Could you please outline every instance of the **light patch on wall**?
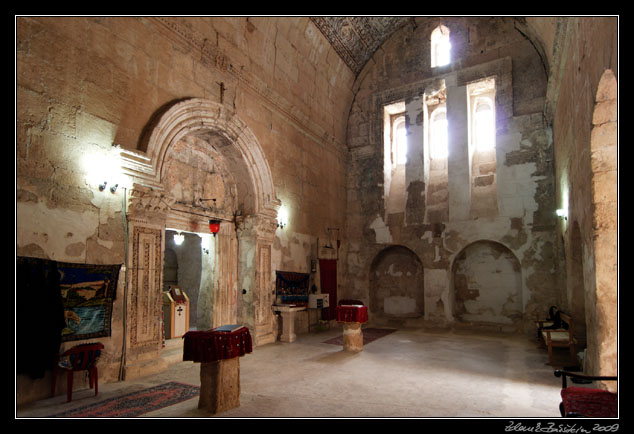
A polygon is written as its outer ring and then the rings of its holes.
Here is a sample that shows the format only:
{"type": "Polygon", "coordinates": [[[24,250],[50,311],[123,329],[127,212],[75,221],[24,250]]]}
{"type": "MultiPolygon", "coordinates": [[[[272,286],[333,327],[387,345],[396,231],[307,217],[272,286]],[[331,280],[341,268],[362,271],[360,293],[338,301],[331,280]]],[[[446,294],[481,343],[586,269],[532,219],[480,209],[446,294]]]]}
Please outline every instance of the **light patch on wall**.
{"type": "Polygon", "coordinates": [[[69,261],[76,260],[75,256],[59,255],[60,252],[65,252],[67,246],[74,243],[78,240],[84,241],[94,235],[99,223],[99,216],[97,212],[84,212],[80,213],[69,210],[54,208],[48,208],[45,204],[26,203],[22,202],[18,204],[16,212],[16,219],[18,227],[31,228],[37,228],[37,230],[16,230],[16,242],[18,250],[22,247],[32,244],[38,245],[53,260],[69,261]],[[66,236],[69,230],[74,235],[70,238],[66,236]]]}
{"type": "Polygon", "coordinates": [[[392,243],[392,236],[389,229],[385,224],[383,220],[380,216],[377,216],[375,220],[371,224],[369,227],[375,231],[376,243],[385,244],[392,243]]]}
{"type": "Polygon", "coordinates": [[[129,187],[130,180],[124,175],[121,168],[121,163],[117,147],[114,147],[110,150],[106,150],[87,152],[81,157],[81,165],[86,175],[86,183],[92,188],[98,189],[100,185],[108,189],[116,186],[118,188],[129,187]]]}

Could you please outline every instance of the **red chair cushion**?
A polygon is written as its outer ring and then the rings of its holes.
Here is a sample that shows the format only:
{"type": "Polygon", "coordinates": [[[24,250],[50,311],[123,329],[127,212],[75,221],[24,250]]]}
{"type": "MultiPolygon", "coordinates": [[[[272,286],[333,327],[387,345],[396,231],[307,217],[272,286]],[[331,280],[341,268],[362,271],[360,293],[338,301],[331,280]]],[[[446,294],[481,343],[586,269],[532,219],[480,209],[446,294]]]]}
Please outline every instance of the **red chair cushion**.
{"type": "Polygon", "coordinates": [[[573,387],[563,388],[561,392],[563,406],[566,414],[576,414],[588,417],[618,417],[618,403],[617,394],[607,391],[598,389],[582,387],[573,387]]]}

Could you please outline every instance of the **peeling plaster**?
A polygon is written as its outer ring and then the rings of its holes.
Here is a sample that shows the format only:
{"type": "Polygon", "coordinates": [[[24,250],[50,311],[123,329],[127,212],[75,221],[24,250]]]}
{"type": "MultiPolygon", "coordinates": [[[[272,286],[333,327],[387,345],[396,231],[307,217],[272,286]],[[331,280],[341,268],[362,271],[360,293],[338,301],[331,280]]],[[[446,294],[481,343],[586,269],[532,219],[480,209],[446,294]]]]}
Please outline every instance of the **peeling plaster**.
{"type": "Polygon", "coordinates": [[[99,213],[95,211],[77,212],[65,209],[49,208],[42,203],[22,202],[17,204],[16,217],[17,227],[22,226],[26,228],[38,228],[37,231],[16,230],[18,254],[22,246],[33,244],[40,246],[50,259],[62,261],[76,259],[76,248],[71,247],[69,257],[66,249],[79,242],[83,242],[91,237],[96,233],[99,223],[99,213]],[[72,236],[67,235],[72,231],[72,236]],[[64,252],[61,256],[59,252],[64,252]]]}
{"type": "Polygon", "coordinates": [[[369,227],[375,231],[376,243],[383,244],[388,244],[392,243],[392,236],[388,226],[386,226],[383,220],[379,215],[374,220],[369,227]]]}

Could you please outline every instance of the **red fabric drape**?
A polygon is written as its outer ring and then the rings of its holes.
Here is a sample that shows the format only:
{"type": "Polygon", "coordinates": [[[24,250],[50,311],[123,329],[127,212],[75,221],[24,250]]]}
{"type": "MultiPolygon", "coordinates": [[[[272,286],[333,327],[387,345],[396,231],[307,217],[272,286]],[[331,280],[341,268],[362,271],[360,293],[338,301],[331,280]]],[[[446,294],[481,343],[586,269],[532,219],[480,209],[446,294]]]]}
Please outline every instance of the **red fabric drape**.
{"type": "Polygon", "coordinates": [[[335,319],[336,315],[335,308],[337,305],[337,261],[332,259],[319,259],[320,269],[321,292],[329,295],[329,305],[330,307],[322,309],[322,320],[328,320],[335,319]]]}
{"type": "Polygon", "coordinates": [[[240,329],[232,332],[202,331],[189,331],[184,335],[183,360],[197,362],[210,362],[242,356],[252,352],[252,340],[247,326],[240,329]]]}
{"type": "Polygon", "coordinates": [[[577,387],[573,386],[562,389],[561,393],[562,399],[566,413],[575,413],[587,417],[618,417],[618,395],[604,390],[582,387],[577,387]]]}
{"type": "Polygon", "coordinates": [[[342,305],[336,307],[337,319],[338,322],[355,322],[364,323],[368,321],[368,315],[367,306],[362,306],[342,305]]]}

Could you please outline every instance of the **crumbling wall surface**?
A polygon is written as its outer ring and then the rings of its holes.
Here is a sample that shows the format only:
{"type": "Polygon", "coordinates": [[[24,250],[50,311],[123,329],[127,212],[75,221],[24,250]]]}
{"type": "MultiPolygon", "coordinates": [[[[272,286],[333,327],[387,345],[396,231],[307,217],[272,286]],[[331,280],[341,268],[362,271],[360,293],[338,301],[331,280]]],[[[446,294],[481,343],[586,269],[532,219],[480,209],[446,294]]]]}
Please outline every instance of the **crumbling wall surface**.
{"type": "MultiPolygon", "coordinates": [[[[348,170],[347,242],[343,258],[344,296],[372,300],[372,263],[386,247],[400,244],[415,253],[423,266],[424,322],[440,323],[489,324],[493,327],[534,332],[534,319],[542,317],[556,297],[554,257],[555,232],[552,133],[543,116],[547,77],[543,62],[535,48],[516,27],[513,18],[458,17],[430,19],[419,17],[392,35],[361,72],[355,85],[357,90],[348,121],[348,145],[350,149],[350,162],[348,170]],[[473,154],[469,144],[467,85],[488,78],[495,78],[496,132],[495,167],[488,170],[496,175],[485,181],[495,184],[496,203],[494,209],[482,209],[483,202],[474,198],[471,191],[476,173],[471,169],[473,154]],[[408,148],[417,150],[409,154],[406,166],[406,210],[399,215],[386,213],[386,189],[384,185],[384,137],[383,106],[404,100],[408,113],[408,148]],[[486,285],[494,285],[495,277],[481,278],[481,272],[472,270],[472,281],[483,287],[475,292],[463,292],[464,248],[476,242],[493,242],[507,249],[509,258],[499,270],[512,284],[513,292],[486,300],[486,285]],[[428,121],[421,105],[422,97],[437,91],[444,81],[449,127],[449,151],[446,184],[432,185],[440,166],[430,159],[428,146],[423,142],[428,121]],[[450,29],[452,62],[436,69],[430,67],[430,33],[440,22],[450,29]],[[495,314],[464,316],[464,308],[495,303],[495,314]],[[446,209],[436,212],[440,200],[446,209]],[[439,185],[443,196],[439,200],[439,185]]],[[[497,273],[494,260],[488,273],[497,273]]]]}
{"type": "MultiPolygon", "coordinates": [[[[123,263],[126,258],[125,207],[128,199],[122,182],[114,193],[97,187],[121,168],[120,154],[133,152],[138,161],[159,157],[147,154],[149,140],[162,115],[177,103],[194,97],[218,103],[253,133],[270,169],[276,194],[291,216],[286,230],[316,238],[328,227],[343,227],[345,203],[346,119],[352,97],[353,75],[308,17],[26,17],[16,18],[16,144],[17,254],[78,263],[123,263]]],[[[175,146],[160,166],[166,169],[166,186],[149,185],[157,191],[167,188],[180,207],[203,207],[191,201],[206,194],[217,196],[218,204],[236,210],[240,202],[254,199],[237,197],[234,191],[254,191],[240,184],[251,181],[241,173],[230,181],[201,158],[206,146],[230,146],[234,144],[214,142],[211,137],[187,137],[175,146]]],[[[106,347],[100,362],[100,379],[106,382],[118,379],[122,358],[123,297],[115,299],[111,337],[102,339],[106,347]]],[[[44,379],[35,387],[30,384],[24,387],[48,395],[49,379],[44,379]]],[[[124,294],[124,272],[117,293],[124,294]]],[[[305,255],[296,266],[306,268],[305,255]]],[[[244,301],[254,300],[250,291],[244,301]]]]}
{"type": "MultiPolygon", "coordinates": [[[[617,364],[618,279],[617,218],[617,168],[618,130],[616,101],[618,74],[618,17],[574,17],[562,21],[560,25],[558,58],[554,59],[558,74],[554,75],[549,90],[549,100],[553,101],[552,118],[554,140],[557,208],[568,209],[568,220],[561,220],[558,226],[558,235],[563,242],[559,254],[581,252],[585,298],[585,317],[574,321],[585,322],[587,336],[586,372],[597,375],[615,375],[617,364]],[[607,75],[611,75],[611,86],[605,87],[601,84],[607,75]],[[607,94],[614,95],[606,99],[606,94],[601,93],[613,86],[607,94]]],[[[575,294],[574,286],[580,279],[574,274],[562,286],[561,302],[567,307],[573,304],[566,294],[575,294]]],[[[569,272],[576,273],[574,267],[568,267],[569,272]]]]}

